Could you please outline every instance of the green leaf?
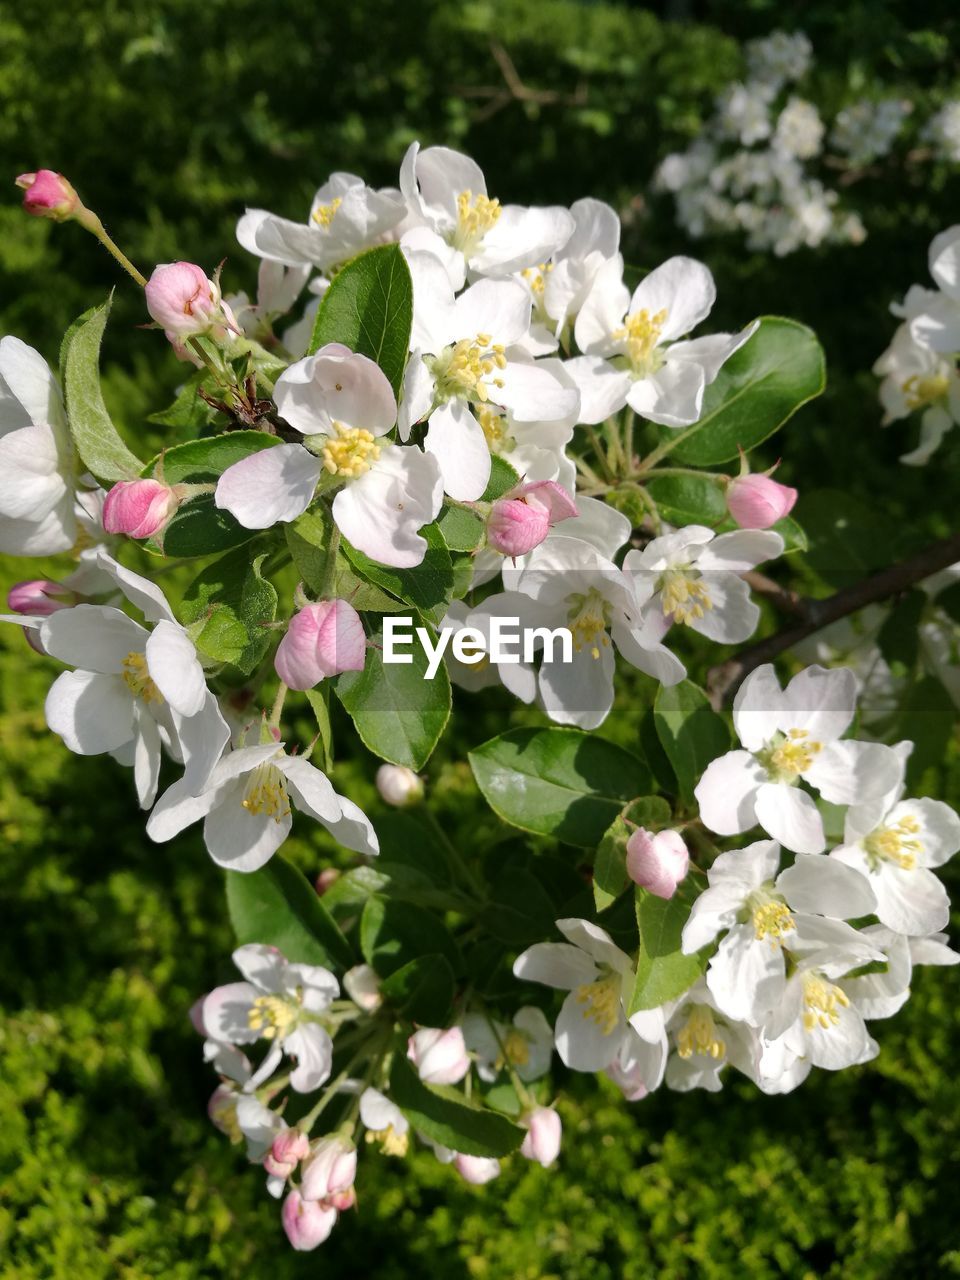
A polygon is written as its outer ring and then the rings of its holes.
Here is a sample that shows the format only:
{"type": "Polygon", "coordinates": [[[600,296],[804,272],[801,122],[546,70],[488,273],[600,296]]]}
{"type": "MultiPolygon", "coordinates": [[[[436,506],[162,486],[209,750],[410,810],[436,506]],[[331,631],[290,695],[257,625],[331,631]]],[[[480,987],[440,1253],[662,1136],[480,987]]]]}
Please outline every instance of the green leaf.
{"type": "Polygon", "coordinates": [[[639,887],[636,892],[636,914],[640,943],[636,976],[628,1016],[639,1010],[655,1008],[680,996],[696,982],[706,967],[706,952],[700,952],[687,956],[681,950],[681,934],[699,890],[689,876],[680,885],[674,897],[668,900],[660,898],[639,887]]]}
{"type": "Polygon", "coordinates": [[[198,392],[210,375],[205,369],[196,372],[180,387],[173,402],[167,409],[148,415],[148,421],[177,432],[181,437],[186,438],[202,435],[206,430],[221,414],[199,396],[198,392]]]}
{"type": "Polygon", "coordinates": [[[427,543],[427,550],[421,564],[411,569],[397,569],[378,564],[344,540],[341,544],[348,560],[363,579],[379,586],[418,610],[426,619],[436,625],[442,621],[452,597],[454,576],[450,554],[442,535],[435,525],[428,525],[420,531],[427,543]]]}
{"type": "Polygon", "coordinates": [[[448,720],[451,707],[451,692],[446,667],[441,664],[432,680],[426,680],[427,658],[422,646],[415,638],[409,655],[412,659],[411,664],[383,663],[383,636],[381,627],[371,636],[363,672],[341,674],[335,685],[336,694],[351,717],[361,739],[368,748],[383,759],[419,771],[429,758],[448,720]]]}
{"type": "Polygon", "coordinates": [[[79,456],[95,478],[108,487],[113,482],[137,478],[144,464],[127,447],[109,417],[101,392],[99,366],[100,346],[112,302],[112,297],[107,302],[84,313],[68,330],[61,349],[61,365],[68,424],[79,456]]]}
{"type": "Polygon", "coordinates": [[[375,823],[380,849],[377,865],[395,882],[426,887],[447,888],[454,883],[455,877],[451,869],[448,851],[433,830],[414,813],[396,811],[377,817],[375,823]]]}
{"type": "Polygon", "coordinates": [[[497,455],[493,455],[491,459],[491,474],[487,487],[480,500],[486,502],[491,502],[501,497],[520,482],[519,474],[513,466],[497,455]]]}
{"type": "Polygon", "coordinates": [[[437,527],[442,534],[445,545],[452,551],[470,552],[476,549],[484,538],[484,523],[476,513],[465,508],[447,505],[442,512],[437,522],[437,527]]]}
{"type": "Polygon", "coordinates": [[[194,643],[204,654],[216,661],[231,663],[245,674],[252,672],[259,664],[270,646],[272,634],[268,627],[275,620],[278,599],[276,589],[260,572],[267,553],[251,560],[246,549],[239,549],[224,556],[203,570],[186,590],[181,611],[181,619],[187,627],[202,622],[202,628],[193,634],[194,643]]]}
{"type": "Polygon", "coordinates": [[[692,800],[694,786],[709,762],[730,748],[730,735],[725,721],[713,711],[705,694],[690,681],[685,680],[669,688],[660,686],[654,704],[654,719],[658,737],[677,777],[681,796],[688,802],[692,800]]]}
{"type": "Polygon", "coordinates": [[[468,1103],[462,1094],[453,1089],[424,1084],[404,1055],[398,1052],[394,1056],[391,1070],[389,1092],[391,1098],[402,1110],[414,1129],[433,1141],[466,1155],[502,1157],[517,1149],[523,1141],[526,1130],[514,1124],[503,1115],[468,1103]]]}
{"type": "Polygon", "coordinates": [[[798,322],[779,317],[764,317],[752,338],[723,365],[715,381],[706,388],[701,416],[697,423],[679,432],[665,427],[659,431],[661,441],[672,441],[671,463],[693,466],[710,466],[736,459],[740,448],[749,451],[778,430],[801,406],[822,393],[825,385],[825,356],[812,330],[798,322]]]}
{"type": "Polygon", "coordinates": [[[927,595],[923,591],[915,589],[904,595],[892,608],[885,619],[877,635],[877,645],[888,664],[898,663],[907,668],[913,668],[918,656],[920,637],[919,627],[923,613],[929,602],[927,595]]]}
{"type": "Polygon", "coordinates": [[[227,899],[230,918],[239,945],[254,943],[275,946],[291,962],[348,968],[355,962],[352,949],[310,884],[299,870],[277,854],[261,869],[252,873],[226,872],[227,899]]]}
{"type": "Polygon", "coordinates": [[[727,516],[726,503],[722,487],[712,475],[694,476],[668,476],[658,477],[655,470],[645,488],[656,503],[661,517],[675,525],[695,523],[714,526],[727,516]]]}
{"type": "Polygon", "coordinates": [[[323,296],[316,318],[308,353],[312,354],[327,343],[338,342],[375,361],[387,376],[396,396],[400,396],[413,318],[413,285],[407,262],[397,244],[376,247],[360,254],[340,270],[323,296]]]}
{"type": "Polygon", "coordinates": [[[877,505],[867,503],[845,490],[823,489],[803,493],[797,505],[809,542],[807,562],[827,584],[840,588],[888,565],[894,557],[893,553],[891,520],[877,505]]]}
{"type": "Polygon", "coordinates": [[[542,940],[551,933],[556,915],[553,902],[543,887],[530,870],[522,866],[506,866],[490,885],[489,904],[480,915],[480,923],[495,937],[509,947],[523,947],[542,940]]]}
{"type": "Polygon", "coordinates": [[[320,508],[315,508],[285,526],[285,538],[296,568],[306,585],[316,593],[329,592],[330,596],[348,600],[357,611],[394,612],[403,609],[404,604],[375,586],[366,582],[357,575],[343,554],[338,550],[331,587],[326,572],[331,525],[320,508]]]}
{"type": "Polygon", "coordinates": [[[926,676],[910,686],[901,700],[892,730],[885,735],[889,741],[912,740],[915,745],[906,765],[907,794],[913,794],[913,787],[920,787],[925,770],[944,766],[948,756],[949,744],[954,734],[956,711],[951,697],[936,676],[926,676]]]}
{"type": "Polygon", "coordinates": [[[441,953],[420,956],[393,972],[381,985],[381,994],[394,1008],[399,1016],[425,1026],[443,1026],[449,1018],[455,993],[455,979],[450,964],[441,953]]]}
{"type": "Polygon", "coordinates": [[[670,825],[673,813],[667,801],[658,796],[647,796],[631,802],[623,816],[618,816],[604,834],[597,851],[593,872],[593,889],[595,906],[598,912],[606,909],[624,892],[631,882],[625,867],[627,841],[637,826],[655,833],[670,825]]]}
{"type": "Polygon", "coordinates": [[[784,542],[784,555],[793,552],[805,552],[808,548],[808,539],[805,531],[796,520],[789,516],[784,516],[772,526],[773,531],[779,533],[784,542]]]}
{"type": "Polygon", "coordinates": [[[365,959],[381,977],[389,977],[415,959],[433,953],[443,955],[453,968],[459,967],[460,958],[452,935],[436,914],[417,905],[379,896],[371,896],[364,907],[360,926],[360,946],[365,959]]]}
{"type": "Polygon", "coordinates": [[[318,741],[321,752],[321,762],[319,767],[325,772],[329,772],[333,764],[333,743],[329,704],[330,698],[330,688],[329,681],[325,681],[317,688],[305,691],[305,695],[313,711],[318,730],[318,741]]]}
{"type": "MultiPolygon", "coordinates": [[[[261,432],[239,430],[171,447],[142,467],[142,476],[155,476],[170,485],[181,484],[214,485],[228,467],[255,453],[278,444],[277,438],[261,432]]],[[[148,547],[167,556],[192,557],[207,555],[233,548],[254,538],[258,531],[242,527],[229,512],[216,508],[213,491],[190,498],[182,505],[164,529],[162,543],[147,543],[148,547]]]]}
{"type": "Polygon", "coordinates": [[[567,843],[587,848],[596,845],[627,800],[649,789],[651,779],[645,766],[626,751],[598,737],[567,728],[515,729],[491,740],[468,754],[477,783],[492,809],[507,822],[533,833],[553,835],[567,843]]]}

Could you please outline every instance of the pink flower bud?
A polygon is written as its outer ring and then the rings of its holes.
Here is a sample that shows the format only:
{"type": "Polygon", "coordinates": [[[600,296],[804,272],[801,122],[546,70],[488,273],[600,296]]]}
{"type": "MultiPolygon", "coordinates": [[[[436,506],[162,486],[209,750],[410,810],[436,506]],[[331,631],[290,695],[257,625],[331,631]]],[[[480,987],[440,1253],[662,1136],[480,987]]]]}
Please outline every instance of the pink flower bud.
{"type": "Polygon", "coordinates": [[[34,617],[46,617],[61,609],[68,607],[77,600],[76,594],[55,581],[45,580],[30,580],[13,584],[8,593],[8,605],[12,612],[34,617]]]}
{"type": "Polygon", "coordinates": [[[241,1136],[236,1114],[238,1095],[231,1086],[222,1084],[215,1089],[208,1102],[207,1108],[208,1116],[216,1128],[229,1138],[231,1142],[238,1142],[241,1136]]]}
{"type": "Polygon", "coordinates": [[[315,890],[318,896],[323,896],[339,878],[341,873],[338,868],[328,867],[321,871],[317,876],[314,883],[315,890]]]}
{"type": "Polygon", "coordinates": [[[628,838],[626,854],[626,869],[629,876],[634,882],[659,897],[666,899],[672,898],[680,881],[686,876],[689,865],[689,855],[683,840],[677,831],[668,830],[652,835],[643,828],[639,828],[628,838]]]}
{"type": "Polygon", "coordinates": [[[379,977],[370,965],[360,964],[347,971],[343,977],[343,986],[349,996],[359,1008],[369,1013],[376,1012],[382,1003],[379,977]]]}
{"type": "Polygon", "coordinates": [[[470,1061],[466,1048],[462,1031],[458,1026],[448,1029],[424,1028],[414,1033],[408,1040],[408,1057],[417,1068],[421,1079],[426,1083],[441,1084],[454,1084],[460,1082],[470,1069],[470,1061]]]}
{"type": "Polygon", "coordinates": [[[727,488],[726,499],[729,513],[740,527],[748,529],[767,529],[791,511],[798,497],[797,490],[778,483],[768,476],[758,473],[753,473],[736,477],[727,488]]]}
{"type": "Polygon", "coordinates": [[[275,656],[275,668],[282,681],[293,690],[308,690],[324,679],[346,671],[362,671],[365,659],[366,638],[359,615],[345,600],[331,600],[308,605],[293,616],[275,656]]]}
{"type": "Polygon", "coordinates": [[[458,1153],[453,1160],[454,1166],[467,1183],[482,1185],[496,1178],[500,1172],[500,1162],[494,1158],[471,1156],[458,1153]]]}
{"type": "Polygon", "coordinates": [[[536,1161],[544,1168],[548,1167],[556,1160],[560,1150],[562,1130],[562,1123],[559,1115],[552,1107],[537,1107],[520,1120],[528,1131],[520,1148],[521,1154],[528,1159],[536,1161]]]}
{"type": "Polygon", "coordinates": [[[385,764],[379,767],[376,776],[376,785],[381,798],[389,805],[400,808],[410,807],[419,803],[424,794],[424,787],[421,778],[409,768],[402,766],[385,764]]]}
{"type": "Polygon", "coordinates": [[[561,521],[578,515],[575,503],[561,486],[553,481],[538,481],[519,485],[492,504],[487,523],[487,542],[492,549],[511,558],[527,554],[544,540],[551,526],[561,521]]]}
{"type": "Polygon", "coordinates": [[[219,321],[223,319],[220,290],[197,265],[183,261],[156,266],[145,288],[147,308],[152,318],[163,327],[171,341],[208,332],[219,321]]]}
{"type": "Polygon", "coordinates": [[[356,1147],[351,1141],[339,1135],[332,1135],[320,1140],[313,1148],[302,1169],[301,1180],[301,1192],[305,1200],[326,1200],[332,1196],[349,1190],[353,1185],[356,1173],[357,1159],[356,1147]]]}
{"type": "Polygon", "coordinates": [[[342,1212],[354,1207],[356,1203],[356,1193],[354,1188],[350,1186],[347,1190],[335,1193],[330,1197],[329,1202],[337,1211],[342,1212]]]}
{"type": "Polygon", "coordinates": [[[338,1214],[336,1208],[311,1200],[304,1199],[299,1191],[293,1190],[286,1197],[281,1211],[282,1225],[292,1247],[298,1251],[310,1251],[322,1244],[329,1236],[337,1220],[338,1214]]]}
{"type": "Polygon", "coordinates": [[[309,1141],[305,1134],[295,1128],[289,1128],[278,1134],[263,1162],[266,1170],[270,1175],[286,1179],[295,1169],[298,1163],[309,1155],[310,1151],[309,1141]]]}
{"type": "Polygon", "coordinates": [[[162,529],[179,506],[179,500],[173,489],[151,478],[117,482],[107,494],[103,506],[103,525],[106,532],[113,534],[125,534],[133,538],[149,538],[162,529]]]}
{"type": "Polygon", "coordinates": [[[51,170],[40,170],[34,173],[26,173],[16,177],[16,185],[24,190],[23,208],[30,215],[60,221],[70,220],[81,206],[77,193],[65,178],[51,170]]]}

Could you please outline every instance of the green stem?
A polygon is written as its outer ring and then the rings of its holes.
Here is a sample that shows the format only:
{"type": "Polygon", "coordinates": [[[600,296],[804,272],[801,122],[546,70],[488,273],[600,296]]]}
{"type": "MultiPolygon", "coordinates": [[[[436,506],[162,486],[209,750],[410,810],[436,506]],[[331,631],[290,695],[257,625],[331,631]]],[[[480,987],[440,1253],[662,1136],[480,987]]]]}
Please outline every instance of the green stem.
{"type": "Polygon", "coordinates": [[[320,598],[325,599],[330,597],[334,589],[336,561],[340,543],[340,533],[336,524],[332,523],[321,587],[320,598]]]}
{"type": "Polygon", "coordinates": [[[665,457],[697,429],[700,424],[693,424],[692,426],[676,432],[672,437],[664,441],[650,452],[640,463],[639,470],[641,474],[647,472],[655,466],[661,457],[665,457]]]}
{"type": "MultiPolygon", "coordinates": [[[[657,478],[664,477],[703,477],[719,485],[724,484],[729,481],[729,477],[721,473],[713,473],[701,469],[687,468],[657,467],[654,474],[657,478]]],[[[639,473],[646,476],[645,472],[639,473]]]]}
{"type": "Polygon", "coordinates": [[[84,209],[77,217],[77,221],[95,236],[121,266],[135,281],[140,287],[145,287],[148,281],[126,256],[107,233],[99,217],[89,209],[84,209]]]}
{"type": "Polygon", "coordinates": [[[586,428],[587,435],[597,459],[606,478],[611,481],[615,479],[615,474],[610,464],[607,454],[597,433],[591,425],[586,428]]]}
{"type": "Polygon", "coordinates": [[[281,680],[270,714],[269,725],[274,728],[279,728],[283,708],[286,696],[288,692],[288,688],[281,680]]]}

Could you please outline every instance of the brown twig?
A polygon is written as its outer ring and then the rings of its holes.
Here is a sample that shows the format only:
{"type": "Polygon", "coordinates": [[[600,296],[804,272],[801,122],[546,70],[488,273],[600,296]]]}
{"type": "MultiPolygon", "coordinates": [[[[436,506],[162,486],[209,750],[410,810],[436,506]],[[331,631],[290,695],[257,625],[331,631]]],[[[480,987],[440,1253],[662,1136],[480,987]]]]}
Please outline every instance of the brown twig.
{"type": "Polygon", "coordinates": [[[458,86],[453,90],[461,97],[468,98],[487,99],[485,106],[473,113],[473,123],[481,123],[491,118],[504,108],[515,102],[549,105],[582,106],[587,103],[587,86],[581,82],[572,95],[553,90],[534,89],[524,84],[511,57],[504,46],[492,39],[489,43],[491,53],[502,75],[504,84],[496,86],[458,86]]]}
{"type": "Polygon", "coordinates": [[[931,545],[910,557],[821,600],[797,598],[796,612],[801,612],[802,621],[758,642],[708,673],[707,688],[713,704],[717,709],[732,696],[749,673],[828,625],[873,603],[893,597],[909,587],[960,560],[960,533],[931,545]]]}

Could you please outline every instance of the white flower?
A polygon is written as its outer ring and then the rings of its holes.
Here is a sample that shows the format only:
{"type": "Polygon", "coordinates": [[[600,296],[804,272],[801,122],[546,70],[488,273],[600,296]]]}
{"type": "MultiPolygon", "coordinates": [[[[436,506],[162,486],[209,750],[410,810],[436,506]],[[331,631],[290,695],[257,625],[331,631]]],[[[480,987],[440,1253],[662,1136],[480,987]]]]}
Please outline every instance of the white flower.
{"type": "Polygon", "coordinates": [[[69,435],[61,394],[53,373],[40,354],[13,336],[0,338],[0,552],[12,555],[37,556],[56,554],[71,549],[77,540],[78,529],[75,511],[76,461],[69,435]]]}
{"type": "Polygon", "coordinates": [[[246,980],[217,987],[204,998],[199,1015],[205,1032],[213,1039],[233,1045],[249,1045],[262,1038],[271,1043],[268,1054],[254,1075],[244,1085],[245,1092],[252,1094],[276,1069],[284,1053],[297,1059],[289,1081],[297,1092],[312,1092],[329,1078],[332,1062],[333,1044],[322,1018],[340,991],[335,975],[320,966],[290,964],[276,948],[252,943],[234,950],[232,959],[246,980]]]}
{"type": "MultiPolygon", "coordinates": [[[[490,449],[479,411],[490,406],[508,413],[513,423],[567,423],[576,413],[579,393],[555,362],[536,363],[517,348],[530,326],[531,303],[528,291],[514,280],[479,280],[455,299],[447,278],[427,254],[408,254],[414,281],[415,320],[411,355],[406,370],[399,416],[399,433],[406,440],[416,422],[428,421],[424,448],[437,459],[447,494],[459,501],[474,501],[484,493],[491,472],[490,449]]],[[[487,422],[487,431],[495,435],[494,423],[487,422]]]]}
{"type": "Polygon", "coordinates": [[[717,98],[717,120],[722,136],[733,138],[748,146],[769,137],[771,132],[769,104],[773,96],[771,87],[761,82],[742,83],[732,82],[717,98]]]}
{"type": "Polygon", "coordinates": [[[819,154],[825,127],[815,105],[796,96],[789,99],[779,116],[773,138],[773,147],[801,159],[809,159],[819,154]]]}
{"type": "Polygon", "coordinates": [[[861,99],[840,110],[836,117],[830,140],[837,149],[846,153],[851,164],[863,166],[886,155],[890,150],[907,116],[914,108],[909,100],[886,99],[875,102],[868,99],[861,99]]]}
{"type": "Polygon", "coordinates": [[[293,364],[278,378],[274,392],[279,414],[309,440],[310,445],[284,444],[257,452],[228,468],[219,479],[215,495],[216,506],[229,510],[244,527],[260,529],[295,519],[311,505],[322,479],[325,488],[339,486],[331,508],[335,523],[350,543],[377,561],[397,567],[412,567],[422,562],[427,545],[417,530],[437,517],[443,500],[437,463],[414,446],[402,448],[383,438],[396,422],[396,403],[388,379],[373,361],[338,344],[328,344],[315,355],[293,364]]]}
{"type": "Polygon", "coordinates": [[[813,49],[809,38],[801,31],[790,32],[774,31],[768,36],[749,41],[746,46],[747,63],[750,79],[763,82],[777,92],[785,82],[799,80],[806,72],[811,64],[813,49]]]}
{"type": "Polygon", "coordinates": [[[745,848],[720,854],[708,872],[709,887],[695,900],[682,934],[682,951],[691,955],[707,945],[723,930],[727,931],[709,965],[705,981],[718,1009],[730,1018],[758,1027],[782,998],[787,977],[786,950],[793,956],[827,945],[862,960],[881,957],[845,920],[872,913],[876,904],[869,882],[859,873],[836,875],[837,865],[820,855],[798,854],[793,865],[777,876],[781,850],[775,841],[759,841],[745,848]]]}
{"type": "Polygon", "coordinates": [[[694,791],[703,821],[715,833],[734,836],[759,824],[767,833],[794,852],[820,853],[826,848],[822,821],[813,798],[798,786],[802,779],[831,804],[850,805],[885,793],[899,775],[897,755],[887,745],[839,740],[853,719],[856,701],[856,679],[851,671],[811,666],[800,673],[781,691],[772,665],[766,663],[748,676],[736,695],[733,711],[734,727],[745,750],[734,750],[711,762],[694,791]]]}
{"type": "Polygon", "coordinates": [[[954,355],[960,350],[960,223],[938,234],[932,241],[929,248],[929,270],[939,290],[919,314],[915,314],[910,321],[910,331],[917,342],[924,343],[939,353],[954,355]]]}
{"type": "Polygon", "coordinates": [[[522,980],[538,982],[570,993],[564,1001],[555,1029],[556,1048],[565,1065],[575,1070],[591,1072],[605,1069],[617,1058],[630,1030],[626,1012],[634,981],[634,963],[599,926],[581,919],[563,919],[556,922],[557,929],[569,940],[564,943],[538,943],[523,952],[514,963],[513,974],[522,980]]]}
{"type": "Polygon", "coordinates": [[[734,335],[713,335],[685,341],[677,341],[707,318],[716,296],[712,275],[703,264],[687,257],[673,257],[646,276],[631,296],[622,279],[622,262],[617,258],[608,260],[598,270],[592,288],[578,316],[575,329],[576,341],[583,355],[567,362],[566,371],[581,391],[580,423],[597,424],[628,404],[637,414],[651,421],[673,427],[689,425],[700,417],[705,387],[715,379],[722,365],[755,332],[755,324],[734,335]]]}
{"type": "Polygon", "coordinates": [[[899,933],[918,936],[939,932],[949,921],[949,900],[946,890],[930,868],[941,866],[960,849],[960,818],[947,804],[930,798],[904,799],[903,754],[900,773],[893,786],[886,792],[865,803],[854,805],[845,814],[844,843],[830,855],[866,875],[877,898],[876,914],[882,924],[899,933]]]}
{"type": "Polygon", "coordinates": [[[640,1101],[658,1088],[663,1080],[668,1058],[669,1048],[665,1031],[661,1030],[655,1038],[644,1038],[631,1027],[623,1039],[616,1057],[605,1069],[605,1074],[617,1085],[628,1102],[640,1101]]]}
{"type": "Polygon", "coordinates": [[[384,1154],[392,1156],[404,1156],[409,1148],[409,1123],[399,1108],[380,1092],[372,1088],[366,1088],[360,1097],[360,1119],[368,1131],[368,1141],[376,1141],[384,1154]]]}
{"type": "Polygon", "coordinates": [[[183,780],[174,784],[160,797],[147,824],[147,834],[157,842],[168,841],[193,822],[203,819],[204,840],[211,857],[219,865],[235,871],[253,872],[265,864],[288,836],[292,823],[291,802],[327,829],[345,847],[370,855],[378,853],[378,841],[370,823],[354,803],[336,793],[325,775],[300,756],[287,755],[279,741],[228,752],[213,771],[204,789],[195,795],[183,780]]]}
{"type": "Polygon", "coordinates": [[[588,295],[597,272],[604,262],[617,256],[620,238],[620,221],[615,211],[607,204],[592,198],[585,198],[575,202],[569,209],[576,226],[569,240],[555,253],[551,262],[525,268],[521,274],[533,296],[535,315],[541,312],[553,324],[549,326],[558,336],[566,324],[574,321],[588,295]]]}
{"type": "Polygon", "coordinates": [[[960,162],[960,100],[949,100],[928,122],[920,135],[923,140],[933,143],[941,159],[954,162],[960,162]]]}
{"type": "Polygon", "coordinates": [[[510,1066],[524,1083],[536,1080],[549,1070],[553,1047],[553,1032],[543,1012],[534,1006],[525,1006],[518,1011],[509,1025],[497,1021],[492,1024],[489,1018],[480,1014],[469,1014],[464,1018],[462,1026],[466,1046],[475,1057],[478,1074],[483,1081],[494,1081],[504,1066],[510,1066]]]}
{"type": "Polygon", "coordinates": [[[501,206],[499,200],[488,198],[483,173],[473,159],[445,147],[430,147],[422,150],[416,141],[409,148],[402,163],[399,182],[412,220],[431,230],[442,243],[454,249],[462,258],[464,271],[476,275],[505,276],[523,268],[546,261],[569,240],[576,226],[570,212],[560,207],[501,206]]]}
{"type": "Polygon", "coordinates": [[[866,1020],[892,1017],[909,999],[913,966],[918,965],[951,966],[960,963],[960,955],[948,946],[946,934],[940,933],[921,938],[904,936],[878,924],[865,928],[862,934],[883,952],[887,965],[886,971],[872,972],[844,978],[839,984],[866,1020]]]}
{"type": "Polygon", "coordinates": [[[741,530],[717,536],[705,526],[691,525],[654,539],[641,550],[629,551],[622,566],[635,583],[638,599],[649,601],[646,610],[662,614],[669,624],[683,624],[719,643],[737,643],[747,639],[755,630],[760,611],[750,598],[749,587],[739,574],[783,553],[783,539],[773,531],[741,530]]]}
{"type": "Polygon", "coordinates": [[[743,1022],[725,1015],[716,1002],[707,984],[701,978],[676,1004],[667,1023],[667,1030],[673,1045],[673,1050],[666,1067],[666,1082],[669,1088],[684,1092],[698,1087],[715,1093],[722,1088],[720,1073],[729,1064],[756,1083],[759,1075],[760,1043],[757,1031],[743,1022]]]}
{"type": "Polygon", "coordinates": [[[326,271],[345,262],[363,250],[387,238],[405,216],[404,202],[397,191],[377,191],[367,187],[358,176],[336,172],[315,194],[307,224],[296,223],[259,209],[248,209],[238,223],[237,238],[244,248],[261,258],[291,266],[310,265],[326,271]]]}
{"type": "Polygon", "coordinates": [[[45,652],[78,668],[60,675],[49,690],[45,705],[47,722],[71,750],[84,755],[118,752],[125,763],[132,763],[140,805],[149,809],[156,794],[163,744],[187,769],[181,785],[187,793],[204,787],[230,736],[215,696],[209,691],[192,641],[175,618],[161,591],[153,583],[121,567],[101,550],[96,557],[97,569],[109,575],[127,598],[155,626],[149,631],[116,607],[83,605],[57,611],[44,620],[38,633],[45,652]]]}
{"type": "Polygon", "coordinates": [[[448,1085],[458,1083],[470,1070],[470,1059],[467,1052],[462,1029],[457,1026],[446,1029],[436,1028],[421,1028],[408,1038],[407,1056],[416,1066],[421,1079],[426,1083],[448,1085]]]}
{"type": "MultiPolygon", "coordinates": [[[[920,443],[916,449],[902,456],[901,461],[909,465],[921,465],[927,462],[951,427],[960,420],[960,379],[955,360],[940,354],[914,337],[910,324],[906,323],[899,326],[889,347],[874,363],[874,373],[883,378],[879,390],[880,401],[884,411],[884,426],[922,409],[920,443]]],[[[919,300],[908,295],[907,305],[913,310],[919,300]]],[[[920,290],[929,297],[932,291],[920,290]]]]}

